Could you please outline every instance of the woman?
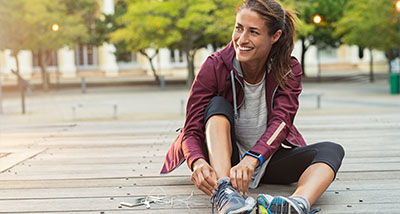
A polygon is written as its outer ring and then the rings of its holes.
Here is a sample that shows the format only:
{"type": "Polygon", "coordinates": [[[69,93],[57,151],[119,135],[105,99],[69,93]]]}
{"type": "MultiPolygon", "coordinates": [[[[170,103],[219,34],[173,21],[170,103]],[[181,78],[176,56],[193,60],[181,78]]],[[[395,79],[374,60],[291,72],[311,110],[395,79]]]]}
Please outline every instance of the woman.
{"type": "Polygon", "coordinates": [[[161,173],[168,173],[177,167],[186,159],[189,167],[192,171],[191,180],[198,188],[211,197],[214,211],[215,202],[220,213],[250,213],[256,204],[255,200],[247,196],[248,188],[255,188],[261,183],[287,184],[298,182],[298,187],[291,197],[286,197],[261,194],[257,199],[259,213],[310,213],[310,207],[328,187],[337,173],[344,155],[344,150],[340,145],[329,142],[318,143],[307,146],[303,138],[293,123],[298,107],[298,97],[302,90],[301,81],[302,72],[300,64],[291,54],[294,46],[295,31],[294,26],[294,16],[288,11],[283,10],[280,4],[273,0],[246,0],[237,11],[236,22],[231,42],[223,49],[207,58],[200,70],[193,84],[188,102],[185,125],[169,151],[161,173]]]}

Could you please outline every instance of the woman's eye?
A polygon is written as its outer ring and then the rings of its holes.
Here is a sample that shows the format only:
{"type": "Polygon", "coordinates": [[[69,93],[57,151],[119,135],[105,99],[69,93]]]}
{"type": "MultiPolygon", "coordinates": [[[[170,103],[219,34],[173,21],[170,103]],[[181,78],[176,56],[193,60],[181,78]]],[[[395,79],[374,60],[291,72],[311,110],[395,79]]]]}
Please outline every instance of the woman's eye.
{"type": "Polygon", "coordinates": [[[255,35],[259,35],[260,34],[256,31],[250,31],[251,33],[255,35]]]}

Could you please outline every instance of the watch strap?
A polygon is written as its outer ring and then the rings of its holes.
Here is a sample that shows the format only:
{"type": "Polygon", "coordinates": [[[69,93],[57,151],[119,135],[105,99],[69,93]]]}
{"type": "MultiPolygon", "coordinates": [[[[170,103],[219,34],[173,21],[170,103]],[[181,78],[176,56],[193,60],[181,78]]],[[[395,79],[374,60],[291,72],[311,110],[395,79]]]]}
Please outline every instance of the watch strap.
{"type": "Polygon", "coordinates": [[[248,150],[250,151],[246,151],[243,156],[242,159],[246,156],[248,155],[253,157],[259,160],[259,165],[255,168],[259,168],[263,163],[263,156],[261,154],[248,150]]]}

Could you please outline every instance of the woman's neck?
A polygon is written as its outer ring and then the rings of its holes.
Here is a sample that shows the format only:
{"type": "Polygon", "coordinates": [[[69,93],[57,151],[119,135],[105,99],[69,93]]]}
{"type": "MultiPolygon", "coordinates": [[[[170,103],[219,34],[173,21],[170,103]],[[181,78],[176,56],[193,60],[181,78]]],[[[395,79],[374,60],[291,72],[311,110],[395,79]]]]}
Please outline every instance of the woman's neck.
{"type": "Polygon", "coordinates": [[[245,63],[241,63],[241,68],[243,72],[243,76],[246,82],[253,84],[259,83],[263,78],[266,71],[266,64],[263,65],[259,64],[245,63]]]}

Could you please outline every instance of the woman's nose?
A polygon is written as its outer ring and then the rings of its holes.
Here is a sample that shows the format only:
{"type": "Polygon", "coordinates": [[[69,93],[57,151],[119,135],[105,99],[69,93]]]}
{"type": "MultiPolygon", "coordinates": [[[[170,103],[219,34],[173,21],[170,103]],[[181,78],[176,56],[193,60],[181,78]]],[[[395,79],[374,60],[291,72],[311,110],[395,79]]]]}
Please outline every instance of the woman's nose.
{"type": "Polygon", "coordinates": [[[241,33],[238,40],[238,44],[248,43],[246,42],[248,42],[248,38],[247,33],[243,32],[244,33],[241,33]]]}

